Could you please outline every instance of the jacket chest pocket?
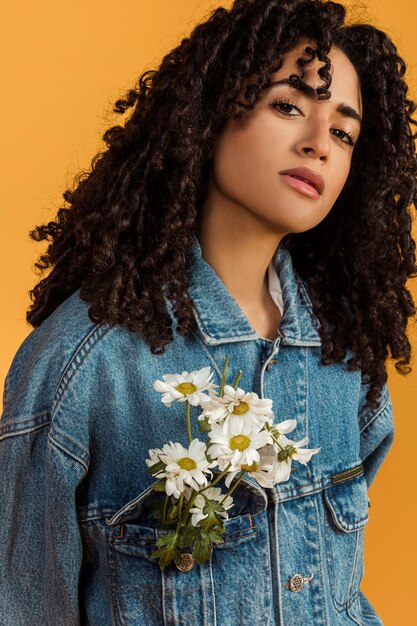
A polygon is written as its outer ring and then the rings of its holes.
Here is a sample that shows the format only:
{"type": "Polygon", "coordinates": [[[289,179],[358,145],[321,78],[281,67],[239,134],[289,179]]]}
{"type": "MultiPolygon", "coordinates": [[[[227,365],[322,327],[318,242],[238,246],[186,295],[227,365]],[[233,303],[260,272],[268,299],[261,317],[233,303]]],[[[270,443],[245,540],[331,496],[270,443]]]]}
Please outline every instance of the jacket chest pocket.
{"type": "MultiPolygon", "coordinates": [[[[181,569],[173,561],[164,570],[160,569],[157,558],[150,556],[157,549],[156,540],[162,533],[151,514],[148,504],[153,493],[151,489],[144,491],[134,500],[126,505],[106,521],[108,533],[108,556],[111,579],[113,612],[117,626],[161,626],[165,624],[187,626],[229,626],[251,626],[258,623],[266,626],[271,608],[272,595],[269,586],[270,575],[267,515],[267,499],[261,487],[243,479],[233,494],[235,505],[228,512],[231,517],[224,522],[224,543],[212,545],[210,559],[200,566],[191,556],[184,560],[186,567],[181,569]],[[250,582],[251,594],[247,594],[246,581],[250,582]]],[[[192,548],[186,548],[180,552],[190,552],[192,548]]]]}
{"type": "Polygon", "coordinates": [[[322,491],[325,505],[324,533],[330,585],[332,591],[333,601],[336,609],[343,610],[355,599],[359,592],[359,588],[364,572],[364,529],[368,521],[368,494],[367,485],[363,472],[355,477],[332,485],[322,491]]]}

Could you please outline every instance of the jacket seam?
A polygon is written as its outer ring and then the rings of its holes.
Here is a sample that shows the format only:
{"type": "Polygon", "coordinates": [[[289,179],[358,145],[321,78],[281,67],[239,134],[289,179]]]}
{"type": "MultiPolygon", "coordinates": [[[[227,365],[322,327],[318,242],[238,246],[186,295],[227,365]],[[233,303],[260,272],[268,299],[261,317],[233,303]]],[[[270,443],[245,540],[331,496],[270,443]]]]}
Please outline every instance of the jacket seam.
{"type": "MultiPolygon", "coordinates": [[[[63,445],[57,442],[49,432],[48,439],[51,444],[66,454],[74,460],[78,462],[85,470],[87,472],[89,468],[88,463],[84,461],[81,457],[79,457],[73,452],[69,450],[63,445]]],[[[84,452],[85,455],[88,459],[88,454],[81,448],[79,449],[84,452]]],[[[79,444],[78,445],[79,448],[79,444]]]]}
{"type": "Polygon", "coordinates": [[[54,414],[58,407],[60,402],[62,399],[66,390],[75,374],[84,361],[87,355],[91,352],[93,348],[98,342],[111,328],[103,323],[97,325],[86,335],[69,360],[62,373],[53,396],[52,405],[52,414],[54,414]]]}
{"type": "Polygon", "coordinates": [[[361,434],[372,424],[373,424],[376,419],[381,416],[381,415],[385,410],[390,403],[390,398],[388,397],[385,402],[376,412],[372,417],[360,430],[360,434],[361,434]]]}
{"type": "Polygon", "coordinates": [[[0,436],[0,442],[9,438],[26,434],[39,430],[50,424],[51,420],[49,421],[19,430],[10,430],[9,433],[6,429],[0,436]]]}
{"type": "Polygon", "coordinates": [[[54,441],[52,437],[48,434],[48,441],[59,450],[67,455],[71,460],[76,462],[78,465],[82,466],[85,471],[88,471],[88,466],[87,466],[83,463],[81,459],[78,458],[72,453],[63,446],[54,441]]]}

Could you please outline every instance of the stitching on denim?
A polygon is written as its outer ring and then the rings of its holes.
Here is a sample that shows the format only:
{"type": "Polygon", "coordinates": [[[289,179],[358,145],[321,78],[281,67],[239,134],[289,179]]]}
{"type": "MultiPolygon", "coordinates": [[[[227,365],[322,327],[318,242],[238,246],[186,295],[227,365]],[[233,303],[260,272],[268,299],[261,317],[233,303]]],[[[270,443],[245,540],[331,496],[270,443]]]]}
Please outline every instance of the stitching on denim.
{"type": "Polygon", "coordinates": [[[84,338],[80,345],[78,346],[68,362],[59,380],[53,397],[52,408],[52,414],[56,411],[63,396],[65,391],[68,387],[73,377],[84,361],[86,357],[99,340],[113,328],[101,323],[94,327],[84,338]]]}
{"type": "MultiPolygon", "coordinates": [[[[297,492],[293,495],[285,496],[285,492],[279,492],[277,491],[273,493],[273,502],[284,502],[315,494],[315,493],[326,490],[334,486],[330,481],[330,477],[327,476],[319,480],[314,481],[311,483],[304,483],[300,485],[296,488],[297,492]],[[300,490],[304,487],[310,487],[313,487],[305,493],[300,490]],[[327,479],[329,482],[326,484],[327,479]]],[[[357,478],[363,475],[363,473],[348,478],[345,480],[350,480],[354,478],[357,478]]],[[[341,482],[335,484],[342,484],[342,480],[341,482]]]]}
{"type": "Polygon", "coordinates": [[[374,422],[385,410],[390,403],[390,398],[388,397],[385,402],[376,412],[370,420],[371,421],[367,422],[365,426],[360,430],[360,434],[362,434],[370,425],[374,423],[374,422]]]}
{"type": "Polygon", "coordinates": [[[50,413],[48,409],[44,409],[46,410],[39,411],[32,413],[16,416],[12,418],[7,419],[3,418],[3,421],[0,421],[0,430],[5,429],[16,426],[32,421],[37,418],[41,418],[44,416],[48,416],[50,413]]]}
{"type": "Polygon", "coordinates": [[[333,503],[328,501],[329,495],[325,493],[325,490],[323,490],[324,494],[324,499],[327,506],[331,513],[331,516],[335,525],[338,527],[338,530],[342,530],[339,528],[339,524],[341,524],[344,532],[352,533],[359,528],[364,526],[363,522],[368,522],[369,517],[368,508],[367,508],[366,515],[353,523],[347,523],[346,526],[344,524],[337,515],[336,511],[334,510],[333,503]]]}
{"type": "MultiPolygon", "coordinates": [[[[348,603],[347,608],[347,612],[350,618],[359,626],[363,626],[365,625],[361,621],[357,621],[356,617],[352,614],[350,610],[355,602],[357,597],[360,594],[356,593],[350,602],[348,603]]],[[[359,613],[361,612],[359,606],[359,613]]]]}
{"type": "MultiPolygon", "coordinates": [[[[173,574],[171,569],[170,573],[171,583],[169,589],[170,596],[171,602],[171,608],[173,616],[173,621],[176,626],[178,622],[178,616],[177,616],[174,593],[174,583],[172,579],[173,574]]],[[[169,567],[173,568],[174,564],[171,562],[169,567]]]]}
{"type": "MultiPolygon", "coordinates": [[[[323,539],[325,540],[320,529],[322,525],[320,519],[321,517],[318,502],[318,497],[313,500],[313,505],[315,509],[316,515],[316,519],[318,530],[319,558],[318,568],[322,582],[325,580],[323,568],[323,561],[322,557],[324,546],[325,548],[323,539]]],[[[323,602],[324,607],[326,622],[327,624],[331,624],[330,623],[328,612],[328,606],[326,601],[323,602]]],[[[321,505],[324,509],[325,504],[321,501],[321,505]]]]}
{"type": "Polygon", "coordinates": [[[48,439],[52,445],[53,445],[72,459],[77,462],[84,468],[86,473],[88,470],[88,465],[81,459],[70,452],[64,447],[58,443],[52,438],[50,434],[48,434],[48,439]]]}
{"type": "Polygon", "coordinates": [[[280,546],[278,539],[278,530],[279,526],[278,513],[278,503],[275,503],[274,510],[274,526],[275,546],[275,550],[277,562],[276,564],[277,572],[277,580],[278,602],[279,614],[281,618],[281,622],[280,626],[285,626],[284,621],[284,614],[282,598],[281,571],[280,546]]]}
{"type": "Polygon", "coordinates": [[[249,537],[258,534],[255,526],[254,526],[252,531],[248,528],[235,531],[229,535],[228,535],[224,538],[224,542],[220,545],[222,545],[226,543],[234,541],[240,538],[241,537],[246,538],[244,537],[249,537]]]}
{"type": "Polygon", "coordinates": [[[113,527],[108,537],[106,537],[107,532],[106,530],[104,534],[106,539],[106,548],[107,560],[110,573],[110,590],[112,609],[112,613],[117,615],[116,624],[120,618],[120,626],[124,626],[121,608],[119,600],[119,595],[117,592],[115,584],[116,582],[116,568],[114,560],[114,556],[109,539],[111,540],[113,535],[113,527]]]}
{"type": "Polygon", "coordinates": [[[162,606],[163,616],[164,626],[168,626],[167,608],[166,605],[166,571],[162,569],[161,574],[162,598],[162,606]]]}
{"type": "MultiPolygon", "coordinates": [[[[233,342],[238,341],[242,341],[252,339],[257,339],[258,337],[255,332],[248,333],[234,334],[223,334],[219,332],[216,333],[216,336],[210,333],[206,325],[203,320],[196,307],[194,307],[195,315],[199,329],[206,343],[214,345],[219,343],[223,343],[228,341],[233,342]]],[[[194,297],[193,299],[198,303],[198,299],[194,297]]]]}
{"type": "Polygon", "coordinates": [[[222,371],[222,370],[212,355],[206,344],[202,338],[202,336],[197,333],[194,332],[193,334],[208,357],[218,375],[221,381],[222,371]]]}
{"type": "Polygon", "coordinates": [[[272,590],[272,569],[270,549],[270,534],[268,518],[268,514],[266,511],[264,527],[267,537],[266,548],[264,545],[267,554],[268,564],[268,570],[269,576],[264,576],[265,584],[265,591],[263,599],[264,601],[264,609],[260,621],[261,624],[265,626],[270,622],[271,615],[273,603],[272,598],[273,597],[272,590]],[[269,611],[267,616],[266,613],[265,598],[268,598],[269,607],[269,611]],[[267,583],[269,580],[269,586],[267,583]]]}
{"type": "MultiPolygon", "coordinates": [[[[333,550],[332,547],[331,534],[332,530],[330,526],[330,522],[328,520],[325,516],[324,527],[325,543],[327,548],[326,553],[327,558],[326,559],[329,573],[330,585],[332,592],[333,597],[335,602],[339,604],[336,596],[334,564],[333,550]]],[[[325,506],[325,503],[322,504],[325,509],[325,514],[330,515],[325,506]]]]}
{"type": "Polygon", "coordinates": [[[114,509],[111,505],[107,505],[90,513],[87,512],[84,517],[81,513],[77,520],[80,524],[81,523],[97,520],[108,517],[110,517],[113,515],[114,509]]]}
{"type": "Polygon", "coordinates": [[[216,604],[216,599],[214,587],[214,581],[212,567],[212,560],[213,548],[212,546],[211,554],[208,565],[209,567],[210,578],[211,582],[211,586],[213,605],[213,620],[214,618],[213,626],[217,626],[216,604]]]}
{"type": "Polygon", "coordinates": [[[206,582],[205,568],[200,567],[201,577],[203,592],[203,606],[204,616],[203,618],[204,622],[204,626],[210,626],[208,619],[208,588],[206,582]]]}
{"type": "MultiPolygon", "coordinates": [[[[83,459],[67,449],[64,445],[60,443],[55,439],[50,431],[48,435],[48,440],[57,447],[66,452],[70,456],[80,462],[88,472],[88,463],[83,459]]],[[[86,450],[80,445],[78,441],[74,439],[60,429],[55,426],[53,430],[56,430],[57,435],[61,436],[63,440],[67,440],[73,444],[80,452],[80,453],[84,453],[85,457],[89,459],[90,456],[88,450],[86,450]]]]}
{"type": "Polygon", "coordinates": [[[356,576],[358,565],[359,552],[360,542],[360,532],[363,528],[358,530],[355,539],[356,538],[354,555],[352,564],[352,568],[351,577],[348,590],[347,607],[349,608],[352,603],[352,597],[354,593],[354,588],[356,581],[356,576]]]}
{"type": "Polygon", "coordinates": [[[364,530],[363,527],[357,529],[350,533],[347,533],[347,536],[353,535],[355,538],[355,547],[354,556],[352,563],[349,586],[344,599],[343,595],[341,601],[338,596],[340,590],[336,588],[335,561],[336,560],[333,548],[333,542],[332,538],[334,533],[338,532],[333,529],[326,518],[324,526],[325,534],[325,542],[327,546],[327,560],[329,568],[329,576],[333,594],[333,603],[338,612],[349,608],[355,599],[355,595],[352,596],[352,587],[355,570],[355,565],[358,548],[359,538],[360,540],[359,533],[364,530]]]}
{"type": "Polygon", "coordinates": [[[26,434],[39,430],[43,428],[51,423],[51,421],[50,421],[22,430],[16,430],[8,432],[7,431],[2,435],[0,435],[0,442],[10,437],[23,435],[26,434]]]}

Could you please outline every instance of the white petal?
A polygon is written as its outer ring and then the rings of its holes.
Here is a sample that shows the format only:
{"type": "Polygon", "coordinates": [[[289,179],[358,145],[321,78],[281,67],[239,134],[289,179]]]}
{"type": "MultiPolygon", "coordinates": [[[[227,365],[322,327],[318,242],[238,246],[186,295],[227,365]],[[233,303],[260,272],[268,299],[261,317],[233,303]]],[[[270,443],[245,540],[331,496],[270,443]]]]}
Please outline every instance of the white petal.
{"type": "Polygon", "coordinates": [[[297,420],[293,419],[288,419],[276,424],[276,426],[281,433],[286,433],[290,432],[295,428],[297,424],[297,420]]]}

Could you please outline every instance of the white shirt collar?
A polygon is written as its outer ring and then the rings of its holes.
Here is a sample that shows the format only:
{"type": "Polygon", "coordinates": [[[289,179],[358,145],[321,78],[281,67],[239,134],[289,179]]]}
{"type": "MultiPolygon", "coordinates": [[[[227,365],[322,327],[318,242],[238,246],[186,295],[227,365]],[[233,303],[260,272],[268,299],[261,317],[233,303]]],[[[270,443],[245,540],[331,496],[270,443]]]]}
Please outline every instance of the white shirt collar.
{"type": "Polygon", "coordinates": [[[283,310],[283,302],[281,286],[279,278],[275,268],[273,262],[271,261],[268,267],[268,285],[269,291],[273,300],[279,309],[282,316],[283,310]]]}

